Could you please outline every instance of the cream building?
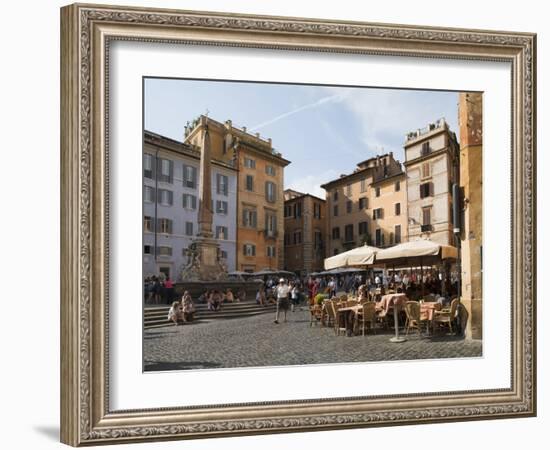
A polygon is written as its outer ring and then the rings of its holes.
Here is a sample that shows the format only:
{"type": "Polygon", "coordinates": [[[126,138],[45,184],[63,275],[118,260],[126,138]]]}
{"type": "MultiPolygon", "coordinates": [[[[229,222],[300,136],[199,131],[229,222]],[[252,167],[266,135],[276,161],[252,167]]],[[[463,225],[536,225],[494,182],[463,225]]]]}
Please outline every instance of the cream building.
{"type": "Polygon", "coordinates": [[[443,118],[425,128],[408,133],[404,146],[405,154],[405,165],[407,177],[408,225],[409,240],[420,238],[427,238],[439,243],[449,245],[455,245],[453,233],[452,218],[452,184],[459,181],[459,148],[456,137],[443,118]]]}

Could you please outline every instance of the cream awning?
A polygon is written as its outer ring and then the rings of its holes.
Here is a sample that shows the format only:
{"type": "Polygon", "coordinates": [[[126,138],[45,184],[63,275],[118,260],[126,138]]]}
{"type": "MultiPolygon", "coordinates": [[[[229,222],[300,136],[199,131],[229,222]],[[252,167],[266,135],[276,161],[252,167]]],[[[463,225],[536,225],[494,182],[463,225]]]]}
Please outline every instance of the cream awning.
{"type": "Polygon", "coordinates": [[[373,264],[376,253],[380,249],[366,245],[361,246],[353,249],[325,259],[324,264],[325,270],[329,270],[337,268],[363,266],[373,264]]]}
{"type": "Polygon", "coordinates": [[[402,243],[386,249],[380,250],[376,253],[376,262],[380,262],[383,263],[391,261],[396,261],[414,258],[431,257],[437,257],[440,259],[457,259],[457,251],[456,247],[441,244],[425,239],[420,239],[418,240],[402,243]]]}

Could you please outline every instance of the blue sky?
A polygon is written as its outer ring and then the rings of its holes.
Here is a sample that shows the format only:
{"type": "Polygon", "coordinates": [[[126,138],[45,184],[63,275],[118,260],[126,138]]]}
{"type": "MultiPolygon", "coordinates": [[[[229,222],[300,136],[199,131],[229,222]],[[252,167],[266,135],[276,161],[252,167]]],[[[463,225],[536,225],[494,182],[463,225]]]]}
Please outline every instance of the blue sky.
{"type": "Polygon", "coordinates": [[[457,114],[458,92],[447,92],[370,88],[358,88],[237,82],[163,79],[145,79],[145,129],[182,141],[185,123],[208,111],[209,117],[222,122],[230,118],[235,126],[246,126],[249,132],[259,132],[263,138],[272,138],[274,148],[292,162],[285,170],[285,187],[325,197],[320,185],[343,174],[352,173],[357,163],[376,155],[392,151],[396,159],[403,161],[403,144],[407,133],[443,117],[457,134],[457,114]]]}

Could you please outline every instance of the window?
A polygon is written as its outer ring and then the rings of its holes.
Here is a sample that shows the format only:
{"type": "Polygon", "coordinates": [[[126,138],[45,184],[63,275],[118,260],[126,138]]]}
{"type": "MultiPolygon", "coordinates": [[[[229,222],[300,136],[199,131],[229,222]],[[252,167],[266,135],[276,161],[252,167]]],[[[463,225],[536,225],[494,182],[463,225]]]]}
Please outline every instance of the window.
{"type": "Polygon", "coordinates": [[[395,233],[391,232],[389,234],[389,246],[394,245],[394,234],[395,233]]]}
{"type": "Polygon", "coordinates": [[[284,214],[285,218],[292,217],[293,215],[293,206],[291,205],[285,205],[284,212],[284,214]]]}
{"type": "Polygon", "coordinates": [[[286,246],[291,245],[291,241],[289,233],[285,233],[284,236],[284,245],[286,246]]]}
{"type": "Polygon", "coordinates": [[[428,142],[424,142],[422,145],[421,152],[421,156],[424,156],[429,154],[430,153],[431,153],[430,143],[428,142]]]}
{"type": "Polygon", "coordinates": [[[334,217],[338,216],[338,205],[334,205],[333,210],[333,216],[336,216],[334,217]]]}
{"type": "Polygon", "coordinates": [[[228,238],[228,228],[224,226],[216,226],[216,235],[215,233],[216,239],[224,240],[227,240],[228,238]]]}
{"type": "Polygon", "coordinates": [[[245,208],[243,211],[243,226],[252,228],[256,228],[257,226],[257,213],[255,209],[245,208]]]}
{"type": "Polygon", "coordinates": [[[162,182],[171,183],[173,182],[173,161],[166,159],[161,158],[158,160],[159,170],[160,175],[158,179],[162,182]]]}
{"type": "Polygon", "coordinates": [[[349,201],[346,201],[346,211],[348,214],[352,212],[352,210],[353,202],[351,200],[347,200],[349,201]]]}
{"type": "Polygon", "coordinates": [[[333,200],[336,201],[338,200],[338,192],[336,189],[333,193],[333,200]]]}
{"type": "Polygon", "coordinates": [[[276,173],[275,170],[274,166],[268,165],[267,164],[265,168],[266,174],[267,174],[271,176],[275,176],[276,173]]]}
{"type": "Polygon", "coordinates": [[[353,235],[354,229],[353,224],[349,224],[345,226],[345,242],[352,242],[353,240],[353,235]]]}
{"type": "Polygon", "coordinates": [[[189,165],[184,164],[183,167],[183,186],[186,187],[194,189],[197,187],[197,168],[189,165]]]}
{"type": "Polygon", "coordinates": [[[155,189],[154,187],[146,186],[144,188],[144,201],[150,203],[151,203],[155,201],[155,189]]]}
{"type": "Polygon", "coordinates": [[[153,249],[155,248],[151,245],[144,245],[144,253],[145,255],[149,255],[153,254],[153,249]]]}
{"type": "Polygon", "coordinates": [[[430,169],[430,163],[423,163],[422,166],[422,178],[425,178],[430,177],[431,170],[430,169]]]}
{"type": "Polygon", "coordinates": [[[431,207],[426,207],[422,209],[422,224],[425,226],[431,225],[431,207]]]}
{"type": "Polygon", "coordinates": [[[195,210],[197,206],[197,197],[191,194],[183,194],[183,207],[187,209],[195,210]]]}
{"type": "Polygon", "coordinates": [[[339,252],[339,251],[336,247],[333,251],[333,255],[337,255],[339,252]]]}
{"type": "Polygon", "coordinates": [[[194,225],[193,227],[193,222],[191,222],[187,221],[186,223],[185,221],[185,235],[189,236],[193,236],[193,231],[194,225]]]}
{"type": "Polygon", "coordinates": [[[255,169],[256,165],[254,160],[250,158],[245,157],[244,160],[244,165],[246,168],[255,169]]]}
{"type": "Polygon", "coordinates": [[[267,181],[265,184],[265,192],[266,200],[269,202],[273,203],[275,202],[277,198],[276,191],[276,186],[273,182],[267,181]]]}
{"type": "Polygon", "coordinates": [[[359,226],[359,235],[364,235],[368,234],[368,223],[365,221],[361,222],[360,222],[358,226],[359,226]]]}
{"type": "Polygon", "coordinates": [[[228,212],[228,203],[227,201],[217,200],[216,203],[216,212],[220,214],[227,214],[228,212]]]}
{"type": "Polygon", "coordinates": [[[376,197],[380,197],[380,187],[376,187],[375,190],[375,195],[376,197]]]}
{"type": "Polygon", "coordinates": [[[366,178],[362,178],[360,182],[360,190],[361,192],[365,192],[367,189],[367,182],[366,178]]]}
{"type": "Polygon", "coordinates": [[[368,208],[368,204],[367,197],[361,197],[359,200],[359,210],[367,209],[368,208]]]}
{"type": "Polygon", "coordinates": [[[274,237],[276,236],[277,228],[277,218],[275,213],[271,212],[266,212],[265,219],[265,227],[266,235],[270,237],[274,237]]]}
{"type": "Polygon", "coordinates": [[[162,205],[167,206],[171,206],[173,203],[173,192],[169,190],[163,189],[159,189],[158,192],[158,196],[157,201],[162,205]]]}
{"type": "Polygon", "coordinates": [[[395,182],[395,192],[399,192],[400,190],[400,181],[396,181],[398,182],[395,182]]]}
{"type": "Polygon", "coordinates": [[[346,185],[346,194],[347,196],[351,196],[352,189],[352,185],[351,184],[347,184],[349,185],[346,185]]]}
{"type": "Polygon", "coordinates": [[[293,235],[293,241],[294,245],[301,244],[302,240],[302,236],[301,231],[295,231],[293,235]]]}
{"type": "Polygon", "coordinates": [[[383,208],[378,208],[373,210],[373,219],[375,220],[382,219],[383,217],[383,208]]]}
{"type": "Polygon", "coordinates": [[[227,251],[222,250],[221,249],[220,254],[221,259],[227,260],[228,256],[228,255],[227,251]]]}
{"type": "Polygon", "coordinates": [[[216,174],[216,192],[219,194],[226,196],[228,195],[228,177],[225,175],[220,174],[216,174]]]}
{"type": "Polygon", "coordinates": [[[398,216],[402,213],[401,212],[400,203],[396,203],[395,206],[395,215],[398,216]]]}
{"type": "Polygon", "coordinates": [[[144,154],[144,177],[149,179],[153,179],[154,177],[154,156],[150,154],[144,154]]]}
{"type": "Polygon", "coordinates": [[[294,204],[294,217],[296,218],[300,218],[302,215],[302,203],[303,202],[299,201],[294,204]]]}
{"type": "Polygon", "coordinates": [[[145,216],[144,219],[144,231],[149,232],[153,232],[153,221],[151,217],[149,216],[145,216]]]}
{"type": "Polygon", "coordinates": [[[381,229],[376,229],[375,236],[375,246],[379,247],[383,245],[383,234],[381,229]]]}
{"type": "Polygon", "coordinates": [[[158,229],[159,233],[167,234],[171,234],[172,232],[172,220],[170,219],[165,218],[162,218],[158,219],[158,229]]]}
{"type": "Polygon", "coordinates": [[[168,246],[159,246],[158,251],[159,249],[158,254],[161,256],[172,256],[172,248],[168,246]]]}
{"type": "Polygon", "coordinates": [[[396,225],[395,228],[395,233],[394,231],[395,239],[395,244],[397,244],[401,243],[401,225],[396,225]]]}
{"type": "Polygon", "coordinates": [[[253,244],[244,244],[243,247],[243,254],[246,256],[255,256],[256,254],[256,246],[253,244]]]}
{"type": "Polygon", "coordinates": [[[267,246],[266,248],[266,252],[268,257],[275,257],[276,255],[276,251],[275,246],[267,246]]]}
{"type": "Polygon", "coordinates": [[[321,205],[318,203],[314,203],[314,218],[317,219],[321,219],[321,205]]]}
{"type": "Polygon", "coordinates": [[[420,198],[425,198],[431,196],[431,183],[427,182],[429,183],[424,183],[420,185],[420,198]]]}
{"type": "Polygon", "coordinates": [[[253,176],[251,175],[246,175],[246,190],[251,191],[253,191],[253,176]]]}
{"type": "Polygon", "coordinates": [[[317,249],[322,249],[323,247],[322,237],[322,233],[319,231],[315,231],[314,234],[314,248],[317,249]]]}

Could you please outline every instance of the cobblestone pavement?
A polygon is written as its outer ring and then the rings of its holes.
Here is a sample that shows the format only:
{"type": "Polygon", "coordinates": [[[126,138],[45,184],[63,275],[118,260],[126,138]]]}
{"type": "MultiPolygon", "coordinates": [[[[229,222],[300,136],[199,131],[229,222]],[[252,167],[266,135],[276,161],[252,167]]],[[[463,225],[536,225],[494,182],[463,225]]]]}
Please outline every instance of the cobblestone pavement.
{"type": "Polygon", "coordinates": [[[407,341],[403,343],[392,343],[388,340],[394,335],[392,330],[381,330],[375,335],[369,332],[366,336],[336,336],[333,329],[316,325],[309,327],[309,311],[297,311],[288,315],[288,323],[273,324],[273,314],[265,314],[253,317],[199,322],[190,324],[145,330],[144,338],[144,362],[146,371],[157,371],[238,367],[248,367],[331,363],[469,357],[482,357],[482,341],[469,341],[440,332],[433,337],[419,336],[415,332],[407,336],[407,341]]]}

